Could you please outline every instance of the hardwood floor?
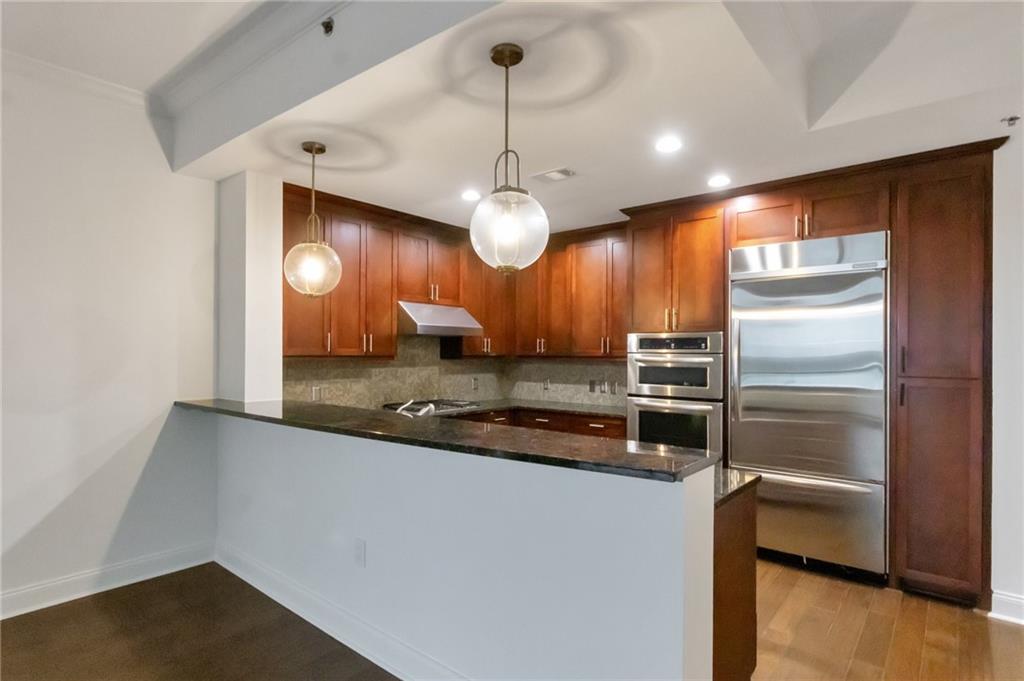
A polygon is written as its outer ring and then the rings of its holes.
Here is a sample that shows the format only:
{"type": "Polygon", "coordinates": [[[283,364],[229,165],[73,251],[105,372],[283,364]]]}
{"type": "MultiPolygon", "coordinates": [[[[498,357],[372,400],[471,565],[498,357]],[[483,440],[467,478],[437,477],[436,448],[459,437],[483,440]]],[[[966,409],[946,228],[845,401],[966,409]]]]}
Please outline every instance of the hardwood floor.
{"type": "Polygon", "coordinates": [[[5,620],[0,625],[0,677],[5,681],[272,681],[395,681],[394,677],[260,593],[216,564],[208,564],[5,620]]]}
{"type": "Polygon", "coordinates": [[[855,583],[760,560],[758,564],[758,664],[753,677],[756,681],[788,680],[1005,681],[1024,679],[1024,627],[995,621],[969,609],[893,590],[855,583]]]}
{"type": "MultiPolygon", "coordinates": [[[[2,621],[0,625],[0,677],[5,681],[395,681],[393,677],[213,563],[2,621]]],[[[1024,628],[991,620],[971,610],[891,590],[836,579],[761,560],[758,564],[758,665],[753,678],[758,681],[777,680],[1011,681],[1024,679],[1024,628]]]]}

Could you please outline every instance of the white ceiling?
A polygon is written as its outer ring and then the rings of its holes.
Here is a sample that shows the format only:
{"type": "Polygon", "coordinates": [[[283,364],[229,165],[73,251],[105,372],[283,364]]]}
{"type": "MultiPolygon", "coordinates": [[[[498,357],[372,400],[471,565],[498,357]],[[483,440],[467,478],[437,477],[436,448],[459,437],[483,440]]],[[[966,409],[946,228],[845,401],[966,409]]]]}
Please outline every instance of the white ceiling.
{"type": "Polygon", "coordinates": [[[623,219],[618,208],[707,192],[706,178],[716,171],[730,174],[735,186],[1006,133],[997,120],[1019,108],[1021,11],[1020,4],[917,4],[894,11],[892,3],[774,4],[789,28],[775,40],[792,42],[810,98],[822,84],[833,87],[813,129],[799,112],[809,107],[779,83],[775,66],[756,49],[759,40],[720,3],[507,3],[486,11],[402,53],[227,144],[184,170],[215,179],[243,168],[283,174],[289,181],[308,185],[308,160],[297,147],[304,138],[325,141],[329,152],[318,161],[318,185],[327,191],[465,226],[473,208],[458,197],[466,187],[489,191],[494,158],[501,147],[502,72],[487,57],[490,45],[510,39],[526,46],[526,60],[512,70],[511,143],[523,157],[524,176],[564,166],[574,169],[578,176],[556,185],[525,178],[524,185],[545,205],[556,231],[623,219]],[[684,137],[684,150],[669,158],[653,152],[652,141],[667,130],[684,137]],[[848,60],[838,59],[835,46],[847,45],[848,60]],[[943,100],[942,108],[924,112],[919,108],[943,100]],[[881,27],[872,28],[871,10],[881,27]]]}
{"type": "Polygon", "coordinates": [[[2,2],[2,45],[4,49],[82,73],[138,91],[147,91],[162,78],[249,15],[260,2],[152,2],[135,0],[131,2],[2,2]]]}

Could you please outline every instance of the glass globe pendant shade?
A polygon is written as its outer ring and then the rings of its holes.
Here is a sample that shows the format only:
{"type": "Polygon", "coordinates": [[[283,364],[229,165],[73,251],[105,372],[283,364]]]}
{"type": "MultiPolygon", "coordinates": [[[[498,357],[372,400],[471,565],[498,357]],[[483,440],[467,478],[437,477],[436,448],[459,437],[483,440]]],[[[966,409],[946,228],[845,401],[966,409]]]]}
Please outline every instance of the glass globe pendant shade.
{"type": "Polygon", "coordinates": [[[342,263],[336,252],[327,243],[306,241],[293,246],[286,255],[283,268],[286,279],[291,287],[300,293],[312,297],[325,295],[336,287],[342,277],[342,263]]]}
{"type": "Polygon", "coordinates": [[[548,243],[549,223],[547,215],[540,203],[523,190],[502,188],[480,200],[473,214],[470,223],[471,244],[478,256],[491,267],[501,272],[510,273],[528,267],[540,257],[548,243]]]}

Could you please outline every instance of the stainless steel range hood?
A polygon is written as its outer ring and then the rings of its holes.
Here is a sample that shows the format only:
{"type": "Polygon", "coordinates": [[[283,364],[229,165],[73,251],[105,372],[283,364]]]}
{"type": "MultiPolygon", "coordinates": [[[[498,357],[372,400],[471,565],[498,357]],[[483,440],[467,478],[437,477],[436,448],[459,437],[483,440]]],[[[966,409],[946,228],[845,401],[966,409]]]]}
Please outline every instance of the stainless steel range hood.
{"type": "Polygon", "coordinates": [[[398,301],[398,332],[402,335],[455,336],[479,336],[483,334],[482,326],[465,308],[459,307],[402,301],[398,301]]]}

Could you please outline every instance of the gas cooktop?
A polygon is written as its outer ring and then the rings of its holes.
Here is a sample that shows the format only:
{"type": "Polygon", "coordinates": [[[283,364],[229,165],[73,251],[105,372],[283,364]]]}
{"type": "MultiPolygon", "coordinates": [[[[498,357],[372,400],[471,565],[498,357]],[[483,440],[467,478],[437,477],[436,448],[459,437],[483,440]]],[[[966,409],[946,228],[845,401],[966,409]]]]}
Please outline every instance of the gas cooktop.
{"type": "Polygon", "coordinates": [[[427,416],[433,414],[442,414],[480,407],[478,402],[459,400],[435,399],[433,400],[412,400],[401,403],[391,403],[383,405],[383,408],[410,416],[427,416]]]}

